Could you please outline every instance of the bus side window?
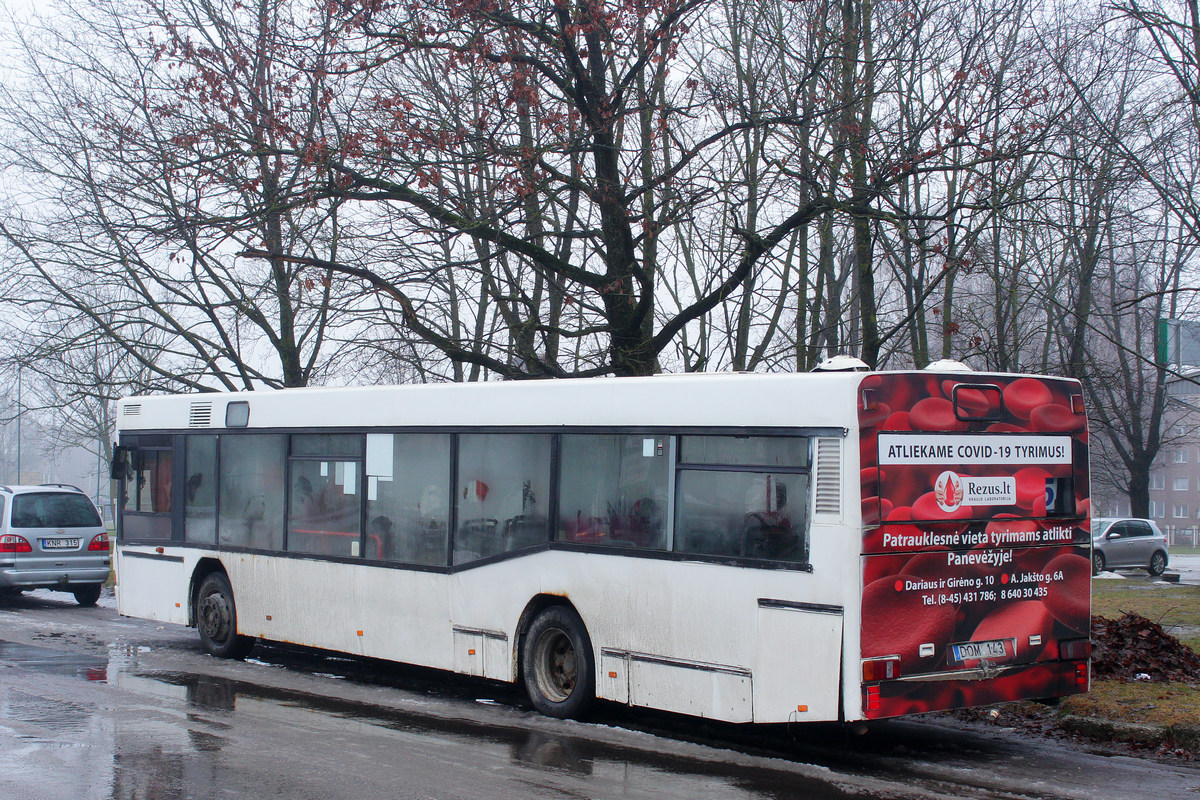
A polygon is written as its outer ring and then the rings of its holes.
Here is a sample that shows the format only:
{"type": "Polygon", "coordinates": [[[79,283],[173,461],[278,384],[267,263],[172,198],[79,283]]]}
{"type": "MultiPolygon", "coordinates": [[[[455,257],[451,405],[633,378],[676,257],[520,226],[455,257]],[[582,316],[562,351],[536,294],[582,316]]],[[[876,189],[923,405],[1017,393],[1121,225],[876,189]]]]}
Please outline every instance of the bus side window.
{"type": "Polygon", "coordinates": [[[549,540],[549,498],[552,440],[550,434],[460,434],[455,495],[457,526],[453,546],[453,563],[457,564],[544,543],[549,540]]]}
{"type": "Polygon", "coordinates": [[[287,436],[280,434],[257,434],[237,435],[227,434],[219,437],[220,460],[218,539],[220,544],[268,550],[282,550],[285,520],[284,509],[287,436]]]}
{"type": "Polygon", "coordinates": [[[807,561],[808,439],[799,437],[747,437],[685,436],[681,438],[681,462],[677,477],[675,550],[680,552],[744,558],[800,562],[807,561]]]}
{"type": "Polygon", "coordinates": [[[127,465],[123,472],[121,491],[123,499],[123,514],[122,537],[127,540],[167,540],[172,539],[175,454],[168,436],[142,436],[137,449],[127,450],[127,465]]]}
{"type": "Polygon", "coordinates": [[[646,434],[622,435],[588,435],[562,435],[561,448],[557,540],[577,543],[653,549],[665,548],[665,518],[671,467],[667,436],[646,434]]]}
{"type": "Polygon", "coordinates": [[[185,438],[185,473],[186,477],[184,496],[184,533],[186,542],[215,544],[217,540],[217,526],[216,513],[217,491],[216,469],[217,461],[217,437],[213,435],[193,435],[185,438]]]}
{"type": "Polygon", "coordinates": [[[368,434],[366,458],[367,474],[367,557],[406,563],[439,566],[446,566],[449,511],[451,438],[449,434],[368,434]]]}

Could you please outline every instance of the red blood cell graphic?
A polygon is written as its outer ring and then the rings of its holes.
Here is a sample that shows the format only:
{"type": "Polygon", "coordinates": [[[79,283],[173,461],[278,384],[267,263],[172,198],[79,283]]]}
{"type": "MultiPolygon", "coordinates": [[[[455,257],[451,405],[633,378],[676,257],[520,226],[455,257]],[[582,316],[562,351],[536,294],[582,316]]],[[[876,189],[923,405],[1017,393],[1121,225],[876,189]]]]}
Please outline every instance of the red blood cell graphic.
{"type": "Polygon", "coordinates": [[[912,505],[912,518],[919,520],[942,520],[965,519],[971,518],[974,512],[974,507],[963,505],[952,511],[945,511],[938,504],[936,497],[933,492],[929,492],[919,497],[912,505]]]}
{"type": "Polygon", "coordinates": [[[993,531],[1002,530],[1034,530],[1037,526],[1036,522],[1027,520],[1023,523],[1008,522],[1011,520],[1024,519],[1015,514],[1007,513],[997,513],[992,518],[992,522],[987,525],[986,530],[990,536],[993,531]],[[1022,527],[1024,525],[1033,527],[1022,527]]]}
{"type": "Polygon", "coordinates": [[[881,493],[892,499],[896,505],[906,505],[921,494],[932,488],[937,477],[919,468],[894,468],[887,471],[886,478],[886,483],[881,484],[881,493]]]}
{"type": "Polygon", "coordinates": [[[911,506],[895,506],[887,517],[888,522],[903,521],[907,521],[913,519],[911,506]]]}
{"type": "Polygon", "coordinates": [[[869,528],[864,531],[862,539],[862,553],[877,553],[883,551],[883,541],[884,531],[880,528],[869,528]]]}
{"type": "Polygon", "coordinates": [[[882,429],[890,431],[908,431],[913,429],[908,411],[897,411],[890,415],[881,427],[882,429]]]}
{"type": "Polygon", "coordinates": [[[1090,588],[1091,564],[1087,557],[1074,553],[1064,553],[1050,560],[1043,572],[1051,579],[1043,583],[1048,592],[1044,602],[1048,610],[1058,622],[1075,631],[1084,632],[1088,630],[1090,614],[1090,588]],[[1061,572],[1062,580],[1054,580],[1054,576],[1061,572]]]}
{"type": "Polygon", "coordinates": [[[963,567],[949,565],[947,555],[951,549],[944,547],[936,547],[927,552],[918,553],[911,558],[900,571],[905,574],[917,576],[927,581],[935,582],[943,578],[962,578],[965,573],[963,567]]]}
{"type": "Polygon", "coordinates": [[[900,654],[902,672],[914,670],[936,658],[943,650],[953,631],[956,612],[952,605],[925,605],[922,592],[905,588],[912,582],[920,582],[915,576],[901,574],[876,580],[865,588],[863,595],[862,651],[864,657],[900,654]],[[924,658],[919,657],[919,646],[926,643],[934,643],[935,656],[924,658]]]}
{"type": "Polygon", "coordinates": [[[868,436],[864,435],[860,442],[860,462],[863,467],[871,467],[877,465],[878,461],[878,449],[876,437],[873,435],[868,436]]]}
{"type": "Polygon", "coordinates": [[[971,635],[971,641],[985,641],[1012,638],[1016,638],[1017,656],[1033,655],[1040,651],[1044,645],[1050,638],[1053,628],[1054,619],[1043,603],[1037,599],[1013,603],[999,607],[982,620],[971,635]],[[1040,636],[1042,644],[1036,645],[1029,645],[1030,636],[1040,636]]]}
{"type": "MultiPolygon", "coordinates": [[[[1090,499],[1086,497],[1081,498],[1077,496],[1076,503],[1076,510],[1077,514],[1090,519],[1090,499]]],[[[1085,525],[1085,530],[1090,530],[1090,527],[1085,525]]]]}
{"type": "Polygon", "coordinates": [[[1042,572],[1047,560],[1062,551],[1056,549],[1051,551],[1043,547],[1018,547],[1013,550],[1013,562],[1008,569],[1013,572],[1042,572]]]}
{"type": "Polygon", "coordinates": [[[1035,497],[1031,509],[1032,516],[1043,517],[1047,515],[1046,498],[1044,492],[1041,496],[1035,497]]]}
{"type": "Polygon", "coordinates": [[[900,573],[905,557],[879,556],[875,556],[865,559],[863,574],[863,586],[869,585],[875,581],[884,578],[890,578],[894,580],[896,575],[900,573]]]}
{"type": "Polygon", "coordinates": [[[1050,477],[1050,473],[1045,469],[1038,467],[1029,467],[1020,470],[1015,474],[1017,501],[1018,505],[1027,509],[1034,509],[1035,502],[1040,501],[1043,514],[1045,505],[1046,479],[1050,477]]]}
{"type": "Polygon", "coordinates": [[[892,503],[886,500],[882,500],[878,497],[869,497],[862,500],[862,512],[863,524],[869,526],[878,524],[884,518],[891,509],[892,503]]]}
{"type": "Polygon", "coordinates": [[[871,489],[870,493],[874,493],[874,488],[880,479],[881,471],[875,467],[869,467],[860,470],[860,485],[863,487],[865,495],[867,489],[871,489]]]}
{"type": "Polygon", "coordinates": [[[985,430],[990,433],[1001,433],[1026,432],[1027,428],[1011,423],[1000,422],[989,425],[985,430]]]}
{"type": "Polygon", "coordinates": [[[953,405],[949,400],[936,397],[930,397],[915,403],[910,412],[910,421],[913,429],[929,431],[957,431],[966,430],[968,424],[955,416],[953,405]]]}
{"type": "Polygon", "coordinates": [[[874,427],[888,419],[892,412],[891,408],[885,403],[877,402],[873,408],[860,410],[859,417],[861,427],[866,428],[874,427]]]}
{"type": "Polygon", "coordinates": [[[1073,413],[1067,406],[1056,404],[1047,404],[1033,409],[1030,416],[1031,426],[1035,431],[1044,432],[1074,432],[1084,428],[1086,418],[1082,415],[1073,413]]]}
{"type": "Polygon", "coordinates": [[[1033,409],[1052,402],[1052,392],[1046,384],[1039,380],[1031,378],[1022,378],[1014,381],[1003,390],[1003,399],[1006,407],[1013,415],[1022,419],[1029,419],[1033,409]]]}

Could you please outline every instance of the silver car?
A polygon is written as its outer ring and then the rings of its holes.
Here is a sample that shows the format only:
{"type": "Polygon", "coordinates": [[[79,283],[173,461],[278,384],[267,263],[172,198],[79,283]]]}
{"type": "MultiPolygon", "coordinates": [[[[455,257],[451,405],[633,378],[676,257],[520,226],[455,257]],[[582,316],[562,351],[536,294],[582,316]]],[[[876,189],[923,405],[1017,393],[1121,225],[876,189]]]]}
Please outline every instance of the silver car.
{"type": "Polygon", "coordinates": [[[70,592],[81,606],[94,606],[108,577],[111,563],[109,537],[97,509],[82,491],[74,487],[55,484],[35,486],[0,486],[0,593],[14,595],[26,590],[44,588],[70,592]]]}
{"type": "Polygon", "coordinates": [[[1117,568],[1136,568],[1145,569],[1153,576],[1161,575],[1167,567],[1168,557],[1166,537],[1152,520],[1138,518],[1094,518],[1092,522],[1093,574],[1117,568]]]}

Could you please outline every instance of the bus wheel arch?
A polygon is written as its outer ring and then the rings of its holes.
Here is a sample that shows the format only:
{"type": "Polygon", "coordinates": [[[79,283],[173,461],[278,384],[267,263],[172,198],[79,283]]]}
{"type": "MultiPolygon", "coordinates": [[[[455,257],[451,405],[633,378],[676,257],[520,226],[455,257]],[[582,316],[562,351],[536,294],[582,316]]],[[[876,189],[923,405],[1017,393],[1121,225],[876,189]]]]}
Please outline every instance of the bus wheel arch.
{"type": "Polygon", "coordinates": [[[595,699],[595,656],[590,637],[580,615],[571,603],[561,596],[540,595],[530,601],[522,615],[518,643],[518,676],[535,709],[547,716],[578,719],[584,716],[595,699]]]}
{"type": "Polygon", "coordinates": [[[198,630],[203,647],[210,654],[222,658],[241,659],[246,657],[254,647],[255,638],[237,634],[237,618],[236,603],[232,587],[226,572],[219,562],[207,559],[209,564],[202,563],[194,573],[191,617],[198,630]]]}
{"type": "Polygon", "coordinates": [[[205,578],[213,572],[226,572],[223,565],[217,558],[200,558],[192,574],[188,591],[189,604],[188,613],[188,625],[195,628],[198,624],[197,609],[197,604],[199,589],[205,578]]]}

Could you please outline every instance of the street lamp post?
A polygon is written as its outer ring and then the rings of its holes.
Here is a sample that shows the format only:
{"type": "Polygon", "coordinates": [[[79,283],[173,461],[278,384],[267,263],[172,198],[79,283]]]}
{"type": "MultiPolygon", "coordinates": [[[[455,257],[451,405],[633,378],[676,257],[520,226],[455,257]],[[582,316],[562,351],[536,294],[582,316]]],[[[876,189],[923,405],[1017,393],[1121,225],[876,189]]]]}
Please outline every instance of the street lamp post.
{"type": "Polygon", "coordinates": [[[15,483],[21,484],[22,457],[22,433],[21,429],[22,425],[23,408],[22,389],[22,367],[18,363],[17,388],[17,459],[15,483]]]}

